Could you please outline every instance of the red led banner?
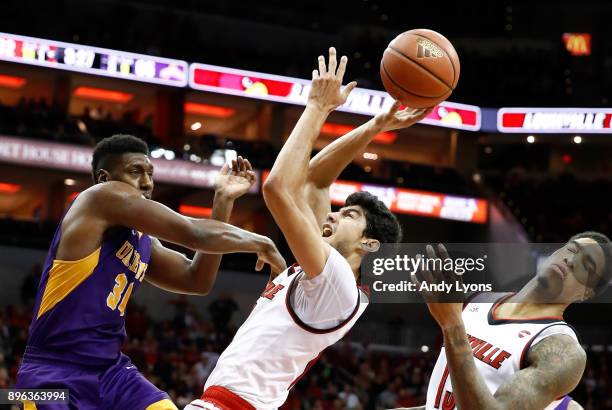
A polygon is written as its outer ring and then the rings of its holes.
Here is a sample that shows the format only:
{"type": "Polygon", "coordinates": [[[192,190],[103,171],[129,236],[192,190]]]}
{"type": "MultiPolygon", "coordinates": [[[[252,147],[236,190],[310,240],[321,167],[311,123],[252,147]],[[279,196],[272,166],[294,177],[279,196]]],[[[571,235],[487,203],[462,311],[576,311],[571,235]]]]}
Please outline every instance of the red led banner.
{"type": "Polygon", "coordinates": [[[584,134],[597,133],[611,134],[612,130],[611,124],[612,116],[612,108],[518,108],[513,107],[498,109],[497,120],[497,127],[500,132],[507,133],[525,133],[529,132],[540,133],[575,133],[579,132],[584,134]]]}
{"type": "MultiPolygon", "coordinates": [[[[483,224],[488,221],[488,201],[484,199],[458,196],[446,194],[395,187],[376,185],[353,181],[338,180],[330,186],[330,199],[333,205],[344,205],[347,197],[355,192],[366,191],[376,195],[391,211],[398,213],[483,224]]],[[[265,170],[262,176],[264,182],[269,174],[269,170],[265,170]]]]}
{"type": "Polygon", "coordinates": [[[476,223],[486,223],[488,215],[488,202],[483,199],[464,197],[445,194],[401,188],[373,185],[350,181],[336,181],[330,189],[331,203],[338,205],[343,205],[347,197],[354,192],[367,191],[375,195],[388,206],[390,210],[397,213],[410,214],[443,219],[454,220],[476,223]]]}
{"type": "Polygon", "coordinates": [[[4,87],[9,88],[18,89],[22,87],[27,83],[27,79],[22,77],[13,76],[5,75],[0,74],[0,87],[4,87]]]}
{"type": "MultiPolygon", "coordinates": [[[[189,83],[190,87],[199,90],[265,100],[301,105],[305,105],[310,88],[310,80],[301,79],[196,63],[192,63],[190,67],[190,74],[189,83]]],[[[443,102],[435,108],[431,114],[421,122],[430,125],[476,131],[480,129],[481,119],[481,113],[480,108],[476,106],[447,102],[443,102]]],[[[340,111],[373,116],[393,105],[393,100],[386,92],[360,88],[355,88],[345,104],[338,109],[340,111]]]]}

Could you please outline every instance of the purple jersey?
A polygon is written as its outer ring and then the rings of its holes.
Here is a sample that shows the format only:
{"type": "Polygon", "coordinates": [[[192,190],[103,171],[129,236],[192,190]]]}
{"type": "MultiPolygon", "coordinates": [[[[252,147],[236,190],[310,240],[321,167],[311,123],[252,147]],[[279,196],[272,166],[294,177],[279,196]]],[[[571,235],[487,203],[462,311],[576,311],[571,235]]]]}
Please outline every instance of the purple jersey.
{"type": "Polygon", "coordinates": [[[32,323],[24,359],[57,361],[98,366],[109,365],[117,361],[125,338],[125,311],[129,298],[143,280],[151,255],[151,238],[131,228],[121,227],[112,228],[105,232],[101,246],[88,256],[77,261],[63,261],[55,259],[61,236],[61,222],[54,236],[45,264],[38,290],[32,323]]]}

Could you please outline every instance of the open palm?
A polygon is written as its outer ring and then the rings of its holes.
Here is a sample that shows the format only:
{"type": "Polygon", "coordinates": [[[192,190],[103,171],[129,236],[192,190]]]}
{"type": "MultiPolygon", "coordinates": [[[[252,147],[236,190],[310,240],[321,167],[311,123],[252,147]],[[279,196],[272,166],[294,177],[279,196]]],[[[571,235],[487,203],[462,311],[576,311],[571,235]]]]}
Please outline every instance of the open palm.
{"type": "Polygon", "coordinates": [[[248,192],[256,180],[256,175],[252,168],[251,164],[248,160],[238,156],[237,160],[232,160],[232,164],[225,164],[220,171],[215,182],[215,188],[216,192],[221,193],[230,199],[236,199],[248,192]]]}
{"type": "Polygon", "coordinates": [[[381,127],[385,131],[390,131],[409,127],[420,121],[424,118],[431,112],[433,108],[425,109],[412,109],[407,107],[400,110],[401,104],[398,100],[390,108],[388,111],[377,115],[375,120],[381,127]]]}

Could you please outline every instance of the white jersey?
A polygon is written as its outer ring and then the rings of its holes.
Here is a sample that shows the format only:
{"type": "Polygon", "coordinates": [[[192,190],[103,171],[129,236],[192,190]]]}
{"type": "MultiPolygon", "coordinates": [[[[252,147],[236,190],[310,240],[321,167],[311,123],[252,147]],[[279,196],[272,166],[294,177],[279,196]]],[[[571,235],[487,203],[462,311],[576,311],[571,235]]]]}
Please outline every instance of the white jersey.
{"type": "Polygon", "coordinates": [[[276,409],[286,401],[290,389],[318,358],[322,351],[339,340],[350,330],[367,306],[367,296],[357,287],[354,275],[348,262],[332,247],[323,272],[313,279],[307,279],[303,271],[297,266],[292,266],[269,283],[259,298],[251,314],[237,332],[232,342],[221,355],[215,368],[207,380],[204,390],[211,386],[221,386],[242,398],[258,409],[276,409]]]}
{"type": "MultiPolygon", "coordinates": [[[[473,350],[475,364],[490,392],[494,394],[501,385],[510,379],[517,372],[525,367],[525,363],[529,349],[547,337],[558,334],[568,335],[578,341],[576,334],[572,328],[559,317],[553,317],[531,318],[527,320],[519,320],[499,318],[496,314],[497,306],[513,294],[488,293],[478,295],[465,306],[462,315],[469,342],[473,350]]],[[[455,409],[455,401],[444,347],[442,347],[440,354],[432,372],[427,393],[426,410],[438,409],[447,410],[455,409]]]]}

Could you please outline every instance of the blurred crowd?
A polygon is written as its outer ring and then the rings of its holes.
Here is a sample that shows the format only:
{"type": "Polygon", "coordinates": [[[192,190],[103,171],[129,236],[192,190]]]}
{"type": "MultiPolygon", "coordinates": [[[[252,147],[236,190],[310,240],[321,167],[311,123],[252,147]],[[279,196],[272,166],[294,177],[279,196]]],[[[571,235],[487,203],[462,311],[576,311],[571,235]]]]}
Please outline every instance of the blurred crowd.
{"type": "Polygon", "coordinates": [[[130,133],[138,136],[154,146],[157,142],[151,131],[151,119],[147,119],[142,123],[136,122],[136,112],[125,112],[121,118],[113,118],[110,113],[99,107],[92,108],[86,107],[81,116],[70,116],[43,98],[37,99],[31,99],[21,98],[16,106],[0,105],[0,133],[50,141],[92,146],[102,138],[118,133],[130,133]]]}
{"type": "MultiPolygon", "coordinates": [[[[155,320],[147,311],[146,307],[131,303],[126,318],[128,339],[123,350],[144,375],[161,389],[165,390],[180,408],[201,395],[203,384],[213,369],[221,353],[230,342],[239,324],[232,319],[239,307],[230,295],[222,295],[211,303],[205,315],[200,314],[195,307],[179,296],[169,302],[174,313],[167,320],[155,320]]],[[[325,351],[316,364],[292,390],[282,410],[374,410],[421,405],[425,403],[428,381],[440,346],[425,353],[398,353],[398,349],[373,349],[360,343],[341,341],[325,351]]],[[[0,307],[0,388],[7,388],[14,384],[22,352],[25,348],[38,278],[34,271],[24,281],[21,291],[23,303],[0,307]]],[[[612,350],[604,345],[588,350],[588,365],[582,380],[572,396],[588,410],[612,409],[612,350]]]]}

